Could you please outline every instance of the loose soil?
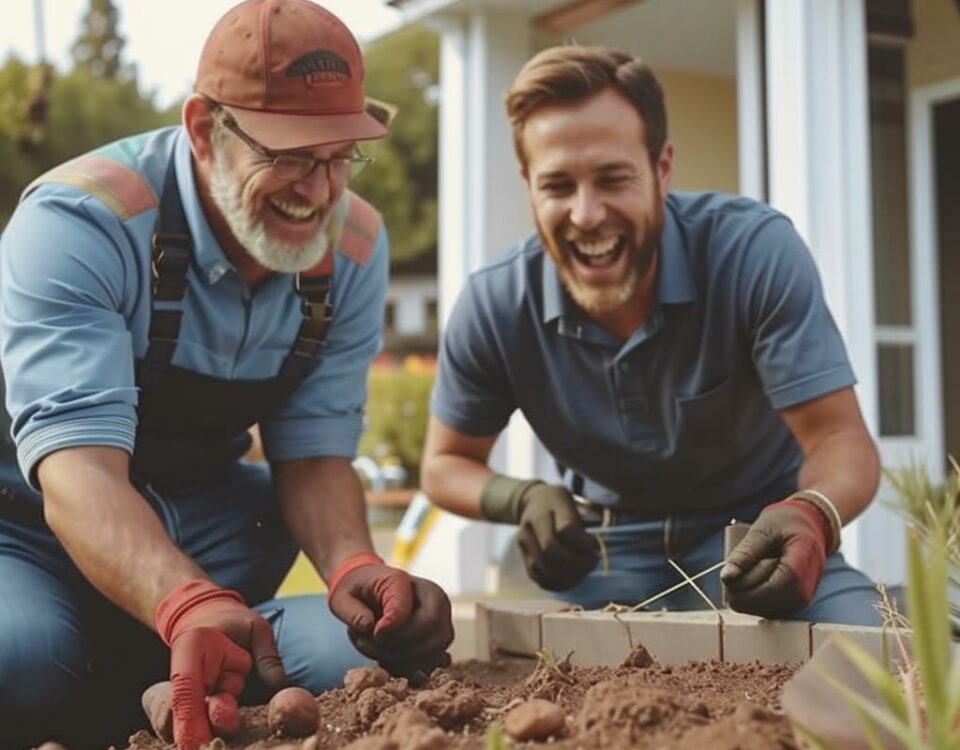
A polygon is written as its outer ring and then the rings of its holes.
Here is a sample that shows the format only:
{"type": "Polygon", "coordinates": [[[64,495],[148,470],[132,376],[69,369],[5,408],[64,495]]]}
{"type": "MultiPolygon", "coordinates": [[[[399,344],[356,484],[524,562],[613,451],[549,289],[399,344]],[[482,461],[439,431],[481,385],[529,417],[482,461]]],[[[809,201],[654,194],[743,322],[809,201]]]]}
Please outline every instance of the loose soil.
{"type": "MultiPolygon", "coordinates": [[[[282,747],[316,750],[347,748],[354,750],[485,750],[487,732],[494,724],[511,731],[504,738],[539,736],[539,740],[505,742],[503,747],[532,748],[544,742],[557,749],[655,748],[659,750],[786,750],[797,748],[789,724],[780,711],[779,699],[784,683],[795,673],[796,666],[721,663],[713,660],[671,666],[655,664],[639,646],[620,668],[573,668],[565,661],[506,660],[489,663],[470,661],[436,671],[415,689],[405,679],[393,679],[377,668],[352,671],[342,687],[317,696],[321,724],[315,739],[302,740],[270,736],[265,706],[242,709],[242,731],[219,748],[254,750],[282,747]]],[[[143,730],[130,738],[129,750],[167,750],[172,747],[143,730]]]]}

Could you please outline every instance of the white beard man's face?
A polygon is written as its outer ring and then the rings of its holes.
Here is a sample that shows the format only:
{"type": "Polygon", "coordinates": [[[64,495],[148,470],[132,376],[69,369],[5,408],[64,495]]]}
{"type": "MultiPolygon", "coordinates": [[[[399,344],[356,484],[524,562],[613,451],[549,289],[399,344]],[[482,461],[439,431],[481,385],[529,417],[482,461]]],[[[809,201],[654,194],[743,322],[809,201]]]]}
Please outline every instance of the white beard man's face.
{"type": "Polygon", "coordinates": [[[302,243],[292,244],[270,236],[266,223],[262,217],[244,207],[242,182],[233,174],[222,145],[214,145],[209,183],[212,199],[238,242],[259,265],[271,271],[281,273],[295,273],[308,270],[319,264],[327,251],[329,242],[326,230],[333,212],[329,210],[311,237],[302,243]]]}

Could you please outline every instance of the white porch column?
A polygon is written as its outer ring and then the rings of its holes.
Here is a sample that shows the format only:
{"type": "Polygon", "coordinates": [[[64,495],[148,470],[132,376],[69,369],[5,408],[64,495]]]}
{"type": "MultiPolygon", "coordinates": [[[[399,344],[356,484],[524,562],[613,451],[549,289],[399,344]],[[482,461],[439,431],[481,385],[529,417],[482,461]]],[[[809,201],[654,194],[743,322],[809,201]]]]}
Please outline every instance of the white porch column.
{"type": "MultiPolygon", "coordinates": [[[[441,18],[436,25],[441,35],[440,57],[439,304],[441,328],[469,274],[524,237],[533,226],[526,190],[520,177],[510,129],[503,105],[503,95],[531,51],[529,16],[500,8],[441,18]]],[[[503,533],[488,525],[448,516],[443,521],[448,528],[435,530],[434,535],[457,535],[455,562],[447,555],[436,555],[435,564],[455,567],[454,581],[445,583],[455,591],[477,591],[486,588],[484,561],[476,559],[477,539],[484,538],[483,547],[496,557],[503,543],[503,533]]],[[[536,442],[523,418],[514,418],[494,451],[492,463],[498,470],[528,477],[535,461],[536,442]]]]}
{"type": "MultiPolygon", "coordinates": [[[[866,38],[863,0],[778,0],[766,4],[768,182],[770,203],[788,215],[808,243],[818,263],[829,304],[842,333],[859,382],[857,389],[861,407],[873,435],[877,425],[877,385],[874,314],[866,38]]],[[[844,532],[844,549],[849,560],[869,574],[889,582],[902,581],[904,544],[903,525],[895,515],[876,504],[844,532]]]]}
{"type": "MultiPolygon", "coordinates": [[[[450,22],[442,33],[441,54],[440,242],[439,247],[440,299],[441,319],[445,321],[468,274],[497,256],[528,233],[533,228],[529,204],[514,152],[511,130],[504,111],[503,96],[530,53],[530,28],[528,16],[508,11],[478,11],[450,22]]],[[[501,470],[525,475],[534,461],[535,443],[527,426],[515,419],[495,451],[492,462],[501,470]]]]}
{"type": "Polygon", "coordinates": [[[766,200],[765,165],[763,74],[763,36],[759,4],[762,0],[737,0],[737,79],[738,151],[738,178],[740,194],[762,201],[766,200]]]}

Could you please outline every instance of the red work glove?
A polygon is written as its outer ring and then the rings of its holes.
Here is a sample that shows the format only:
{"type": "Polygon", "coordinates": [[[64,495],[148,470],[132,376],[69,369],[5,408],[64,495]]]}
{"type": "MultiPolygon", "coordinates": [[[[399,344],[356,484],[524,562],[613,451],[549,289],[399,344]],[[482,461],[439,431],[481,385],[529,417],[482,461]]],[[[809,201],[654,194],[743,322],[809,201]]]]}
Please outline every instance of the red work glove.
{"type": "Polygon", "coordinates": [[[428,672],[437,667],[449,665],[450,658],[446,651],[453,638],[451,606],[446,594],[435,584],[424,579],[409,576],[405,571],[386,565],[380,557],[370,552],[362,552],[344,560],[330,577],[328,603],[335,616],[348,625],[350,639],[360,652],[376,661],[393,674],[409,676],[418,671],[428,672]]]}
{"type": "Polygon", "coordinates": [[[830,532],[829,522],[818,508],[805,500],[792,498],[767,506],[752,525],[746,535],[730,554],[720,573],[721,580],[726,589],[728,602],[734,610],[769,618],[787,617],[806,607],[813,598],[823,571],[830,532]]]}
{"type": "Polygon", "coordinates": [[[211,705],[217,708],[208,715],[206,697],[226,693],[235,697],[239,694],[254,663],[260,676],[269,690],[275,691],[287,683],[270,624],[246,605],[237,592],[220,588],[210,581],[198,579],[182,584],[165,597],[155,612],[156,631],[171,650],[170,677],[173,687],[172,704],[175,740],[179,750],[195,750],[212,739],[211,724],[215,730],[236,726],[239,716],[224,714],[224,706],[235,708],[235,701],[214,701],[211,705]]]}

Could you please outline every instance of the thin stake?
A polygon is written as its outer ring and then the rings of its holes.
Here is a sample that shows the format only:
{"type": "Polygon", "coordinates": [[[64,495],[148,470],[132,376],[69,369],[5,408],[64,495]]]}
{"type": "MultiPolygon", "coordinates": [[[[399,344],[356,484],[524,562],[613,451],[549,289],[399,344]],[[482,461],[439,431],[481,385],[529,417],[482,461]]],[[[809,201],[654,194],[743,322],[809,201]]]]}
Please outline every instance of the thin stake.
{"type": "Polygon", "coordinates": [[[710,573],[719,569],[726,564],[726,561],[721,561],[702,571],[691,577],[655,595],[632,607],[629,611],[636,611],[656,601],[702,577],[710,573]]]}
{"type": "Polygon", "coordinates": [[[697,593],[701,596],[708,605],[718,616],[722,618],[718,609],[706,594],[702,590],[673,559],[668,558],[668,562],[674,569],[678,571],[688,584],[692,586],[697,593]]]}

